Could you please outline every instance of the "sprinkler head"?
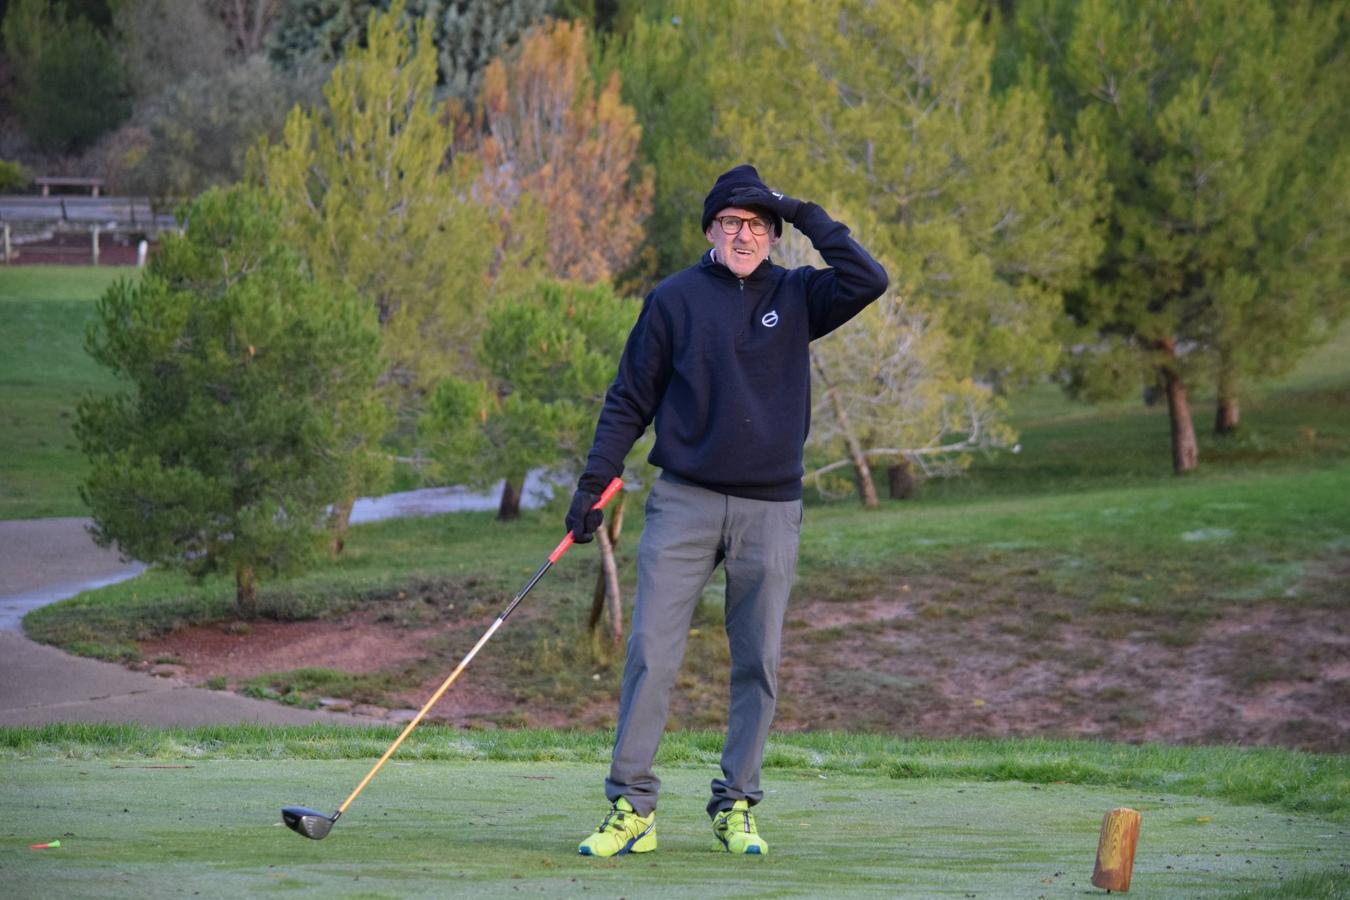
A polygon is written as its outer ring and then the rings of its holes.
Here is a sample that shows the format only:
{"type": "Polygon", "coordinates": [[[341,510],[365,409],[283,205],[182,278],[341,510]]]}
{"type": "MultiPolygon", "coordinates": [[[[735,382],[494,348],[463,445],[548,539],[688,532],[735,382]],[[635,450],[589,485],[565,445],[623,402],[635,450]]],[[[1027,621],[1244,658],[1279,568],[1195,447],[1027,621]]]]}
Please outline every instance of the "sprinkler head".
{"type": "Polygon", "coordinates": [[[301,807],[288,807],[282,809],[282,817],[285,825],[300,834],[313,840],[320,840],[327,836],[333,825],[337,821],[338,815],[328,816],[312,809],[301,807]]]}

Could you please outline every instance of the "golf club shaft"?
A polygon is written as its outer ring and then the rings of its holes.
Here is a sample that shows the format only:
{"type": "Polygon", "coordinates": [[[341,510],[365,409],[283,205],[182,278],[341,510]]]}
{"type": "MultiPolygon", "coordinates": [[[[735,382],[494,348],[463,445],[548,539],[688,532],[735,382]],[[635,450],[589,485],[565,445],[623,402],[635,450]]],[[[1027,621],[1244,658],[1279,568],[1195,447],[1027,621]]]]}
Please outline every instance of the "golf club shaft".
{"type": "MultiPolygon", "coordinates": [[[[548,570],[570,547],[574,541],[573,534],[569,531],[535,574],[517,594],[431,697],[408,723],[396,739],[337,810],[332,819],[341,816],[416,726],[445,693],[471,661],[516,607],[548,570]]],[[[602,509],[622,487],[622,480],[616,476],[610,483],[594,505],[594,509],[602,509]]]]}

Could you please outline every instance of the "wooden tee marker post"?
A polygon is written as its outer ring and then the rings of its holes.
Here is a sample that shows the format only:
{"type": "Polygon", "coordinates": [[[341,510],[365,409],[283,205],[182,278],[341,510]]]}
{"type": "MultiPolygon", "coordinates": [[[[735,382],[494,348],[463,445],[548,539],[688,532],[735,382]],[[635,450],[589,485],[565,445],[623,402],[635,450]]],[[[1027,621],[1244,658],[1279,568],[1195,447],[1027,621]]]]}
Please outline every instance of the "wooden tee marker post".
{"type": "Polygon", "coordinates": [[[1136,810],[1122,807],[1114,809],[1106,814],[1102,825],[1094,870],[1091,881],[1094,886],[1109,891],[1128,892],[1130,883],[1142,815],[1136,810]]]}

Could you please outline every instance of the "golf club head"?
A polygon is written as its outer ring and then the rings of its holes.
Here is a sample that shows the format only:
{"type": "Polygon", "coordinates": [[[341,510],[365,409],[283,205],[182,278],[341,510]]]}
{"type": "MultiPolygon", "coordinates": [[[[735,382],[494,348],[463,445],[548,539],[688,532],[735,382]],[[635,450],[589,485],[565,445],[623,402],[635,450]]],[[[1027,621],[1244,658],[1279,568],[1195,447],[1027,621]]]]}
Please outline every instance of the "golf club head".
{"type": "Polygon", "coordinates": [[[287,807],[282,809],[282,816],[284,824],[296,832],[312,840],[320,840],[327,836],[337,818],[336,816],[329,816],[312,809],[301,807],[287,807]]]}

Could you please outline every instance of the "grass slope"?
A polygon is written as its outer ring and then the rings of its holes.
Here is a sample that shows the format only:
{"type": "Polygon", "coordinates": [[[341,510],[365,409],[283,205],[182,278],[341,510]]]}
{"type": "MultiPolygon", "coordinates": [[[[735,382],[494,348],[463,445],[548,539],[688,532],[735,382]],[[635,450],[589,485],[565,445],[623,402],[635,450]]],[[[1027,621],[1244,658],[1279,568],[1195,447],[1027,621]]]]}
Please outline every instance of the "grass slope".
{"type": "Polygon", "coordinates": [[[110,390],[114,381],[83,353],[84,328],[94,315],[94,301],[116,279],[135,276],[135,270],[104,267],[0,267],[0,341],[5,349],[0,355],[0,519],[88,515],[76,491],[87,466],[75,445],[71,429],[76,402],[87,392],[110,390]]]}
{"type": "MultiPolygon", "coordinates": [[[[891,506],[870,515],[844,503],[810,508],[801,546],[798,595],[848,600],[881,589],[905,573],[925,573],[958,579],[976,593],[997,594],[1015,584],[1030,585],[1063,598],[1063,614],[1115,616],[1121,627],[1174,630],[1170,640],[1181,641],[1228,603],[1268,601],[1338,606],[1344,599],[1333,573],[1350,545],[1350,462],[1308,472],[1274,469],[1231,479],[1190,480],[1125,488],[939,503],[914,508],[891,506]]],[[[527,514],[522,522],[505,526],[483,513],[381,523],[355,528],[344,556],[295,579],[263,586],[259,595],[263,615],[281,620],[340,614],[362,605],[379,604],[389,618],[411,625],[431,621],[454,606],[462,616],[490,621],[491,614],[529,574],[532,559],[551,546],[557,518],[548,512],[527,514]]],[[[158,571],[29,613],[24,628],[35,639],[106,658],[136,658],[133,641],[186,624],[226,620],[232,615],[233,585],[227,578],[196,585],[179,574],[158,571]]],[[[531,607],[549,609],[568,627],[592,576],[590,565],[569,558],[530,596],[531,607]]],[[[634,509],[626,528],[637,534],[642,514],[634,509]]],[[[632,577],[631,546],[624,553],[624,574],[632,577]]]]}
{"type": "MultiPolygon", "coordinates": [[[[1345,844],[1346,825],[1318,816],[1155,789],[947,777],[915,779],[872,769],[774,764],[766,773],[760,825],[772,848],[764,859],[736,859],[719,852],[702,809],[715,759],[666,764],[657,853],[604,861],[577,857],[574,847],[601,815],[602,761],[564,762],[540,753],[528,761],[399,758],[385,768],[324,842],[308,842],[276,824],[283,804],[333,808],[367,769],[370,761],[295,759],[282,739],[264,742],[262,758],[241,760],[182,753],[168,757],[8,758],[0,804],[0,873],[19,896],[238,896],[277,892],[353,896],[580,896],[677,897],[733,894],[754,897],[1078,896],[1087,892],[1102,814],[1118,805],[1132,806],[1144,814],[1132,890],[1144,896],[1224,897],[1247,891],[1260,897],[1297,888],[1303,896],[1342,896],[1346,876],[1334,847],[1345,844]],[[56,839],[60,850],[29,851],[26,844],[56,839]]],[[[446,749],[462,741],[431,732],[446,749]]],[[[837,749],[847,756],[849,739],[836,735],[837,749]]]]}

